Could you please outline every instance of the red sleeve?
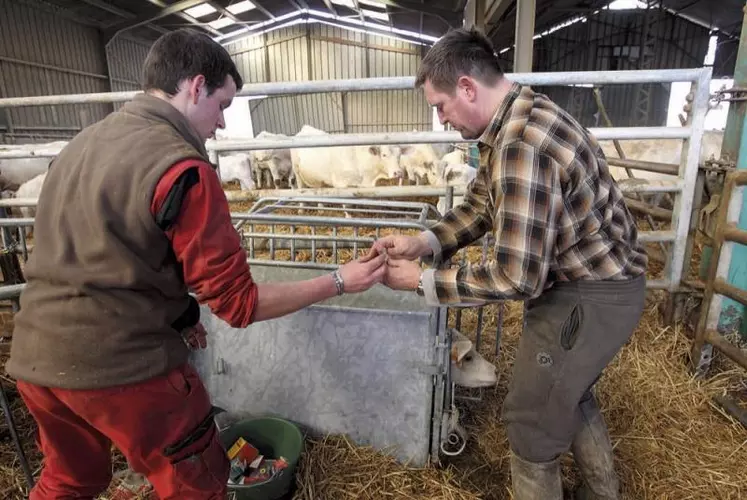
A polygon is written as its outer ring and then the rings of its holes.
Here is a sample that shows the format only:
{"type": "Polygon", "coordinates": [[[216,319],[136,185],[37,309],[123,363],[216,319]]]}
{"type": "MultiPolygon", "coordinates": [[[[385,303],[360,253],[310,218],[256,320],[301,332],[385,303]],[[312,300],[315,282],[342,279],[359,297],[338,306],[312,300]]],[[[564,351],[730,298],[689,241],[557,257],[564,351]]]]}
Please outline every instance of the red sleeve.
{"type": "Polygon", "coordinates": [[[155,216],[159,211],[173,185],[188,168],[198,168],[199,182],[188,190],[183,200],[179,214],[174,223],[166,232],[178,261],[182,264],[185,283],[197,296],[200,303],[207,303],[212,312],[234,327],[245,327],[251,323],[256,309],[258,289],[252,278],[245,251],[241,245],[240,238],[231,221],[228,203],[217,175],[213,168],[207,163],[196,160],[188,160],[173,165],[162,177],[156,187],[150,210],[155,216]]]}

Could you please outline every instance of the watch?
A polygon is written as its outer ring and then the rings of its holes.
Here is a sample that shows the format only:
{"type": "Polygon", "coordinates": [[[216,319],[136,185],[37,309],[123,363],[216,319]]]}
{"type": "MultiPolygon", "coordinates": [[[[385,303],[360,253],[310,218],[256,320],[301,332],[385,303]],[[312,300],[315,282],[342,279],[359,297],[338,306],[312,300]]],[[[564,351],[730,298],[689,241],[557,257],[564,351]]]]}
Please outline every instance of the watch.
{"type": "Polygon", "coordinates": [[[423,273],[421,273],[418,284],[416,289],[416,293],[421,296],[424,296],[423,279],[423,273]]]}

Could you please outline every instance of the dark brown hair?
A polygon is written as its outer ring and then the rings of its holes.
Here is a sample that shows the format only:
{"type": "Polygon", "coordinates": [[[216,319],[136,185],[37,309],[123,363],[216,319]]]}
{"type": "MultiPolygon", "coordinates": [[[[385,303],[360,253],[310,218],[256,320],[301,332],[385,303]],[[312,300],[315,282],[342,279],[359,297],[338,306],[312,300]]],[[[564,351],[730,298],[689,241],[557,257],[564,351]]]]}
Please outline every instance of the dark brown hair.
{"type": "Polygon", "coordinates": [[[482,32],[474,28],[468,29],[460,28],[449,31],[431,47],[423,59],[416,78],[415,88],[420,87],[428,80],[435,89],[444,92],[453,92],[460,76],[470,76],[487,85],[493,85],[504,75],[491,41],[482,32]]]}
{"type": "Polygon", "coordinates": [[[234,63],[226,49],[206,35],[190,28],[183,28],[163,35],[152,45],[143,66],[142,77],[142,86],[144,91],[158,89],[172,96],[177,93],[179,83],[186,78],[193,78],[201,73],[205,78],[209,96],[214,90],[223,86],[227,75],[232,77],[238,90],[242,87],[243,81],[234,63]]]}

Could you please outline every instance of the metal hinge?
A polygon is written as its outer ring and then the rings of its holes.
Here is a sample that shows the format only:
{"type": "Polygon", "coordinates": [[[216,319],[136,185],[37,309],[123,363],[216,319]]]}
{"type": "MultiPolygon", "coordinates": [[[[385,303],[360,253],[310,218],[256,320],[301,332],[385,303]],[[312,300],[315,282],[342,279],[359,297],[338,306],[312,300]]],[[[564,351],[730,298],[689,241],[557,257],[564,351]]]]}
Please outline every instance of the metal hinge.
{"type": "Polygon", "coordinates": [[[711,101],[717,105],[722,102],[732,102],[747,101],[747,88],[737,87],[733,87],[728,89],[724,87],[718,90],[713,94],[711,94],[711,101]],[[732,96],[729,98],[724,96],[728,94],[732,96]]]}

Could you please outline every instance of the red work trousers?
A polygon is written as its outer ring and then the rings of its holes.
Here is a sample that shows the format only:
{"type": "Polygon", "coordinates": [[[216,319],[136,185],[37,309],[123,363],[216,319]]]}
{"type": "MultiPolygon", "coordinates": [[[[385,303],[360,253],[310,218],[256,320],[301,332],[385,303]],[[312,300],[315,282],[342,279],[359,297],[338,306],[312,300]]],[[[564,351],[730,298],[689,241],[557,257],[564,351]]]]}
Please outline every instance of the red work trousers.
{"type": "Polygon", "coordinates": [[[111,480],[111,447],[112,443],[123,453],[132,469],[146,476],[160,499],[225,499],[229,472],[229,462],[224,449],[219,441],[208,394],[197,372],[187,363],[165,375],[136,384],[96,390],[68,390],[43,387],[19,381],[18,390],[39,427],[39,444],[44,456],[44,466],[40,479],[30,494],[30,500],[93,499],[106,490],[111,480]]]}

